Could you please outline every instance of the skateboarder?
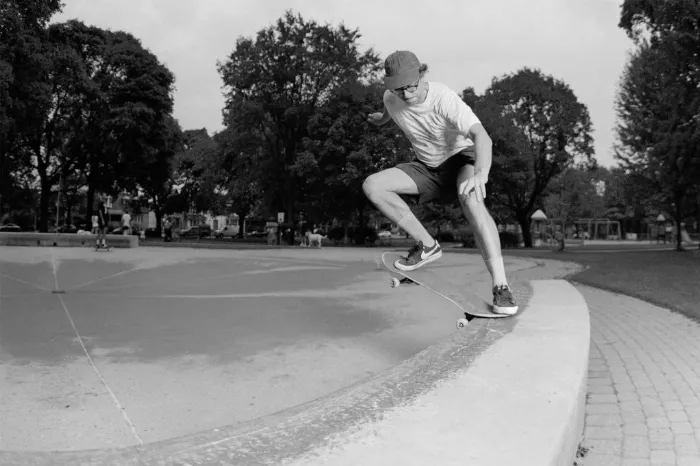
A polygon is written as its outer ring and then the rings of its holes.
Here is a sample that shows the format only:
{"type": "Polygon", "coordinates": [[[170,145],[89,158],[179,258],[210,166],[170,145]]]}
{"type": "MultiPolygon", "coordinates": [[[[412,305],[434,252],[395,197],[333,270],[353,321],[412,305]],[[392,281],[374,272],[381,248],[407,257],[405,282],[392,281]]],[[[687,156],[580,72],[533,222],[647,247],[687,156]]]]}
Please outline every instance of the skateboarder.
{"type": "Polygon", "coordinates": [[[476,242],[492,278],[493,306],[496,313],[515,314],[518,309],[515,298],[508,287],[497,228],[484,203],[489,172],[492,160],[492,141],[474,112],[457,94],[442,83],[424,80],[428,65],[422,64],[411,51],[397,51],[388,56],[385,62],[385,92],[383,98],[384,112],[370,114],[367,120],[376,125],[383,125],[392,119],[406,135],[412,144],[417,160],[378,172],[368,177],[363,184],[363,189],[369,200],[386,216],[418,241],[405,258],[394,263],[398,269],[406,271],[414,270],[441,257],[442,249],[411,211],[404,198],[412,198],[421,203],[432,201],[450,202],[458,196],[465,217],[474,230],[476,242]]]}
{"type": "Polygon", "coordinates": [[[98,197],[97,214],[97,218],[98,224],[97,233],[96,248],[107,248],[105,236],[107,225],[108,227],[108,215],[106,207],[104,202],[105,200],[103,194],[99,194],[98,197]]]}

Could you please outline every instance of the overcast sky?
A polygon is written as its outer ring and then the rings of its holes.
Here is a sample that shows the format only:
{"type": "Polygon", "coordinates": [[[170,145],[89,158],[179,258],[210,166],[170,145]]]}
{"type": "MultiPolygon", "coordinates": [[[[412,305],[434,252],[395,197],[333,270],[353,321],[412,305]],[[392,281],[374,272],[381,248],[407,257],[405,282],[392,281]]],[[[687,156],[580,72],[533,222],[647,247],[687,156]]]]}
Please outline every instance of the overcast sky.
{"type": "Polygon", "coordinates": [[[372,47],[383,57],[398,49],[412,50],[431,69],[427,79],[442,82],[458,92],[470,86],[481,94],[493,78],[514,72],[525,66],[536,68],[569,84],[579,100],[587,106],[593,123],[596,156],[601,166],[615,165],[611,151],[615,121],[614,104],[618,81],[633,44],[618,27],[621,0],[372,0],[167,0],[64,0],[64,12],[54,17],[54,22],[76,18],[87,24],[113,30],[124,30],[134,35],[174,73],[176,78],[175,115],[184,129],[206,128],[211,134],[222,129],[222,82],[216,68],[217,60],[224,61],[234,48],[237,36],[253,37],[258,30],[270,25],[290,9],[308,19],[360,29],[362,49],[372,47]]]}

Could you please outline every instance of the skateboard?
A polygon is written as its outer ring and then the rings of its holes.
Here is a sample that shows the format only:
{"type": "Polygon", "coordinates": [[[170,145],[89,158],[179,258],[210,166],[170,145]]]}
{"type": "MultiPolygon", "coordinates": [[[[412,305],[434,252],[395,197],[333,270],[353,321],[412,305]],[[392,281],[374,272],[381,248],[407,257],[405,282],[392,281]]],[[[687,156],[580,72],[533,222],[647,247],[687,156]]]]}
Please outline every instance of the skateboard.
{"type": "Polygon", "coordinates": [[[99,245],[94,247],[94,251],[98,251],[103,250],[106,252],[110,252],[111,250],[111,246],[103,246],[99,245]]]}
{"type": "Polygon", "coordinates": [[[420,268],[413,271],[404,271],[397,269],[394,265],[395,261],[404,256],[394,252],[384,252],[382,256],[382,261],[392,276],[390,283],[391,288],[397,288],[403,283],[420,285],[456,305],[464,314],[466,318],[460,318],[456,324],[457,328],[464,328],[474,317],[489,318],[497,318],[512,317],[508,315],[495,313],[491,304],[477,296],[440,277],[428,269],[420,268]]]}

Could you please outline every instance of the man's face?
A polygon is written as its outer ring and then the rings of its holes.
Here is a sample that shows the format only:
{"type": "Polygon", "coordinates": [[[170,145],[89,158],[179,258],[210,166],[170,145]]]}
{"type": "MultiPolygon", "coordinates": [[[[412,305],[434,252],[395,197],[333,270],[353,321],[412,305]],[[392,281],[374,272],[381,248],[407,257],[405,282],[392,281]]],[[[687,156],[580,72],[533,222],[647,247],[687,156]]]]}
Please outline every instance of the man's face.
{"type": "Polygon", "coordinates": [[[421,81],[420,78],[412,84],[391,90],[395,95],[408,104],[413,104],[418,103],[419,96],[421,87],[420,86],[421,81]]]}

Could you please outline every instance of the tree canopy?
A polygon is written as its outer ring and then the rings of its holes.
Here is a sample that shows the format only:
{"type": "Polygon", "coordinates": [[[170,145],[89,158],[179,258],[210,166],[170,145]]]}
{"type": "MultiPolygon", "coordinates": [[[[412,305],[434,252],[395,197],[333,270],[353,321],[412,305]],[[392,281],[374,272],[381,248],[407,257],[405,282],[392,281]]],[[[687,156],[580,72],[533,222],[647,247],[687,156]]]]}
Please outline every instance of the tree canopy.
{"type": "MultiPolygon", "coordinates": [[[[637,48],[631,55],[623,73],[615,107],[618,115],[616,157],[624,168],[649,180],[663,199],[661,208],[673,212],[677,226],[681,224],[688,196],[693,199],[697,193],[700,176],[700,57],[700,24],[700,6],[697,2],[681,0],[626,0],[623,5],[620,26],[637,42],[637,48]]],[[[678,238],[677,248],[682,250],[680,234],[678,238]]]]}
{"type": "Polygon", "coordinates": [[[494,79],[483,95],[479,97],[470,87],[463,92],[463,98],[473,109],[490,135],[493,142],[493,161],[490,177],[492,199],[496,206],[509,210],[522,229],[524,242],[527,247],[532,247],[529,224],[531,215],[540,204],[550,181],[569,168],[576,166],[595,166],[591,121],[586,105],[580,103],[570,87],[562,81],[536,70],[524,68],[515,73],[494,79]]]}

